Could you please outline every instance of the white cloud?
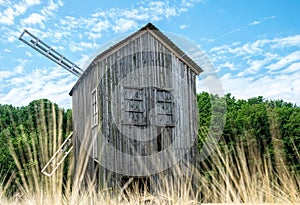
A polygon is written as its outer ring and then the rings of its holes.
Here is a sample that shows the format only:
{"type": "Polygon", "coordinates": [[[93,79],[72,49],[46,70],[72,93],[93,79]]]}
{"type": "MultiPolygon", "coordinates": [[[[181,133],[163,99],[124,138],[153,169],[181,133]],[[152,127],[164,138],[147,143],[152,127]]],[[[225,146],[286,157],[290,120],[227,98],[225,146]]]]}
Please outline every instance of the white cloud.
{"type": "Polygon", "coordinates": [[[80,59],[75,63],[84,70],[86,69],[89,64],[90,64],[93,59],[94,58],[90,55],[82,55],[80,59]]]}
{"type": "Polygon", "coordinates": [[[254,21],[249,24],[250,26],[255,25],[261,24],[263,22],[259,21],[254,21]]]}
{"type": "Polygon", "coordinates": [[[0,71],[0,81],[8,79],[19,74],[22,74],[24,71],[24,66],[25,62],[20,62],[20,64],[13,68],[9,70],[6,70],[0,71]]]}
{"type": "Polygon", "coordinates": [[[226,35],[236,33],[246,29],[252,26],[255,26],[263,23],[268,20],[273,19],[275,19],[275,16],[271,16],[269,17],[265,17],[259,20],[255,20],[251,22],[247,25],[245,25],[235,28],[232,29],[228,32],[224,34],[226,35]]]}
{"type": "Polygon", "coordinates": [[[9,8],[4,11],[5,12],[0,13],[0,24],[3,24],[10,25],[14,24],[14,20],[15,16],[17,16],[12,8],[9,8]]]}
{"type": "MultiPolygon", "coordinates": [[[[149,21],[153,22],[172,17],[180,15],[180,13],[184,12],[197,3],[202,1],[196,0],[184,0],[179,4],[171,4],[170,2],[162,1],[157,1],[141,2],[137,5],[133,7],[129,8],[121,9],[115,8],[106,10],[102,10],[91,14],[90,16],[86,16],[81,18],[76,18],[71,16],[67,16],[63,19],[60,20],[60,24],[59,28],[70,31],[75,29],[76,30],[84,30],[89,31],[84,33],[88,38],[94,40],[102,37],[102,32],[108,32],[111,30],[117,33],[124,33],[136,28],[137,28],[140,23],[144,24],[144,23],[149,21]],[[180,10],[183,8],[187,9],[184,11],[180,10]]],[[[78,32],[78,34],[82,32],[78,32]]]]}
{"type": "Polygon", "coordinates": [[[149,7],[145,9],[142,10],[147,11],[148,15],[153,21],[157,21],[162,19],[165,18],[169,18],[177,15],[179,14],[175,11],[177,10],[181,10],[174,6],[170,6],[167,2],[159,1],[152,1],[154,2],[150,2],[149,7]]]}
{"type": "Polygon", "coordinates": [[[90,49],[94,49],[98,47],[98,45],[94,43],[86,42],[82,42],[76,43],[78,42],[72,42],[70,45],[70,50],[73,52],[81,51],[90,49]]]}
{"type": "Polygon", "coordinates": [[[283,68],[287,66],[296,61],[300,60],[300,51],[294,51],[294,52],[287,50],[293,47],[300,47],[300,35],[281,38],[267,39],[262,39],[252,42],[248,42],[244,44],[238,42],[227,45],[218,46],[213,48],[209,51],[209,56],[211,57],[212,61],[218,64],[223,64],[231,62],[234,58],[238,58],[237,62],[240,62],[240,65],[235,65],[240,69],[244,69],[244,71],[238,73],[243,74],[253,74],[259,71],[265,70],[269,69],[272,72],[283,68]]]}
{"type": "MultiPolygon", "coordinates": [[[[53,48],[59,50],[67,49],[77,53],[75,59],[81,56],[77,62],[80,67],[84,67],[90,60],[90,54],[92,50],[97,50],[98,46],[97,41],[105,33],[110,34],[111,32],[122,33],[135,29],[149,21],[153,22],[171,18],[189,10],[195,4],[200,1],[194,0],[184,0],[180,3],[171,1],[141,1],[136,4],[130,5],[126,8],[120,9],[115,8],[93,12],[85,16],[79,17],[71,16],[72,12],[67,16],[63,16],[58,20],[56,15],[59,9],[63,4],[63,0],[46,0],[42,5],[40,0],[23,0],[16,4],[3,2],[0,0],[0,4],[5,8],[0,11],[0,24],[3,35],[0,43],[7,44],[16,40],[23,28],[26,28],[32,33],[44,41],[54,43],[53,48]]],[[[76,79],[66,71],[60,68],[36,68],[35,70],[29,71],[32,67],[28,69],[29,65],[25,67],[28,73],[24,69],[25,63],[20,63],[14,67],[0,71],[1,86],[0,87],[0,103],[7,103],[19,106],[28,104],[30,101],[42,98],[47,98],[63,106],[70,106],[70,98],[68,94],[76,79]]],[[[36,54],[27,51],[23,51],[23,55],[30,57],[36,54]]],[[[15,47],[25,46],[21,44],[15,47]]]]}
{"type": "Polygon", "coordinates": [[[133,20],[128,20],[124,18],[121,18],[115,21],[115,27],[114,25],[112,29],[116,32],[116,33],[121,32],[123,33],[136,27],[137,27],[137,23],[133,20]]]}
{"type": "Polygon", "coordinates": [[[99,21],[95,23],[93,28],[92,29],[93,32],[97,32],[98,33],[104,31],[106,31],[109,27],[109,23],[106,19],[105,21],[99,21]]]}
{"type": "Polygon", "coordinates": [[[23,65],[19,65],[14,68],[14,72],[15,76],[17,74],[23,74],[24,72],[24,66],[23,65]]]}
{"type": "Polygon", "coordinates": [[[40,4],[40,0],[26,0],[23,2],[24,1],[17,3],[19,4],[8,4],[6,9],[2,12],[0,12],[0,24],[9,25],[13,25],[14,23],[15,18],[25,13],[29,7],[31,7],[40,4]]]}
{"type": "Polygon", "coordinates": [[[40,4],[40,0],[25,0],[25,4],[27,4],[29,6],[40,4]]]}
{"type": "Polygon", "coordinates": [[[180,6],[178,10],[181,12],[184,12],[189,11],[187,10],[191,7],[193,7],[193,5],[200,2],[204,2],[204,0],[182,0],[180,4],[180,6]]]}
{"type": "Polygon", "coordinates": [[[293,52],[284,57],[283,57],[278,61],[275,63],[268,66],[269,69],[272,70],[277,70],[287,66],[292,63],[296,61],[299,61],[300,59],[300,51],[297,51],[293,52]]]}
{"type": "Polygon", "coordinates": [[[8,78],[12,76],[13,76],[13,72],[9,71],[0,71],[0,80],[2,80],[6,78],[8,78]]]}
{"type": "Polygon", "coordinates": [[[221,79],[223,87],[226,93],[230,93],[238,98],[243,99],[248,99],[252,97],[256,97],[260,95],[268,99],[281,99],[299,104],[300,104],[299,87],[297,87],[299,84],[300,72],[289,75],[280,75],[272,77],[268,76],[265,76],[261,78],[257,79],[250,77],[238,77],[227,75],[222,76],[221,79]]]}
{"type": "Polygon", "coordinates": [[[226,62],[223,64],[219,65],[219,69],[222,70],[223,68],[227,68],[231,70],[232,71],[237,69],[235,65],[231,62],[226,62]]]}
{"type": "Polygon", "coordinates": [[[180,27],[178,28],[182,29],[182,30],[187,28],[189,26],[185,24],[183,24],[178,26],[180,27]]]}
{"type": "Polygon", "coordinates": [[[169,18],[177,15],[177,13],[175,9],[176,8],[168,8],[164,11],[166,12],[166,17],[169,18]]]}
{"type": "Polygon", "coordinates": [[[201,73],[199,78],[197,78],[197,81],[196,90],[198,93],[204,91],[221,96],[225,95],[224,94],[224,89],[221,81],[219,76],[215,73],[208,74],[204,71],[205,72],[201,73]]]}
{"type": "Polygon", "coordinates": [[[300,35],[294,35],[296,36],[291,36],[284,38],[278,38],[271,40],[273,41],[270,41],[274,43],[275,44],[271,46],[274,48],[281,47],[287,47],[296,46],[300,47],[300,35]]]}
{"type": "Polygon", "coordinates": [[[287,67],[287,68],[282,71],[282,73],[288,73],[299,72],[300,70],[300,62],[295,62],[297,63],[293,63],[287,67]]]}
{"type": "Polygon", "coordinates": [[[74,84],[76,77],[67,72],[60,68],[53,68],[49,69],[37,69],[32,72],[13,77],[6,81],[6,83],[15,85],[9,92],[4,94],[0,94],[1,104],[11,104],[19,106],[27,105],[30,102],[37,99],[46,98],[64,107],[70,107],[71,99],[68,94],[70,90],[74,84]]]}
{"type": "Polygon", "coordinates": [[[93,40],[98,39],[102,37],[102,34],[101,33],[97,33],[87,32],[88,38],[89,39],[93,40]]]}
{"type": "Polygon", "coordinates": [[[279,56],[278,54],[274,54],[269,52],[265,52],[267,53],[264,53],[262,58],[264,58],[260,60],[252,59],[251,58],[247,60],[247,65],[249,65],[249,66],[244,74],[254,73],[257,72],[268,65],[271,62],[279,58],[279,56]]]}
{"type": "Polygon", "coordinates": [[[263,51],[261,48],[260,41],[257,41],[253,43],[246,43],[243,45],[236,44],[228,45],[224,45],[217,47],[212,48],[209,52],[214,53],[215,53],[218,55],[229,54],[227,53],[239,56],[250,55],[261,53],[263,51]]]}
{"type": "Polygon", "coordinates": [[[147,12],[142,13],[141,10],[146,11],[149,9],[141,7],[139,9],[125,10],[124,11],[123,16],[125,16],[129,19],[133,19],[141,21],[145,21],[145,20],[149,19],[149,13],[147,12]]]}
{"type": "Polygon", "coordinates": [[[97,46],[97,44],[90,43],[84,42],[80,42],[79,45],[83,48],[88,48],[89,49],[98,47],[97,46]]]}
{"type": "Polygon", "coordinates": [[[238,98],[247,99],[261,95],[269,99],[281,99],[295,103],[300,104],[300,79],[300,53],[299,49],[300,43],[300,35],[295,35],[281,38],[267,39],[261,39],[253,42],[249,42],[242,44],[241,42],[228,45],[224,45],[213,48],[210,50],[209,55],[218,69],[219,72],[222,73],[222,77],[220,77],[225,93],[229,92],[238,98]],[[238,68],[238,70],[224,70],[223,67],[234,68],[238,68]]]}
{"type": "MultiPolygon", "coordinates": [[[[44,21],[50,20],[48,19],[55,14],[53,13],[58,10],[59,6],[62,6],[63,4],[61,0],[58,0],[56,4],[53,0],[50,0],[48,5],[44,6],[40,11],[40,13],[33,13],[28,16],[28,17],[21,20],[21,24],[25,27],[32,25],[38,24],[40,27],[44,29],[45,27],[44,21]]],[[[35,2],[31,0],[30,2],[32,3],[35,2]]]]}
{"type": "Polygon", "coordinates": [[[63,4],[62,0],[58,0],[56,4],[53,0],[50,0],[48,5],[42,8],[41,13],[42,14],[45,16],[52,16],[54,13],[54,11],[57,11],[59,7],[63,6],[63,4]]]}
{"type": "Polygon", "coordinates": [[[43,23],[43,22],[46,18],[47,17],[40,15],[42,14],[35,13],[33,13],[26,18],[21,20],[22,22],[22,24],[27,24],[24,26],[31,25],[39,24],[41,28],[44,28],[45,26],[43,23]]]}
{"type": "Polygon", "coordinates": [[[270,17],[265,17],[260,20],[256,20],[254,21],[249,24],[251,26],[253,26],[263,23],[268,20],[275,19],[275,16],[268,16],[270,17]]]}

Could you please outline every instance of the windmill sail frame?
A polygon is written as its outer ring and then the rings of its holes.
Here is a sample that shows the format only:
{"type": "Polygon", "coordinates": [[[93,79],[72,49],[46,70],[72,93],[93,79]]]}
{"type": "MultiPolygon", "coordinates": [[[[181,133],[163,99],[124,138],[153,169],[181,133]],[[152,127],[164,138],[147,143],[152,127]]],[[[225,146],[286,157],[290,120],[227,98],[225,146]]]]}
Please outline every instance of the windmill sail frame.
{"type": "Polygon", "coordinates": [[[53,61],[57,64],[61,66],[76,76],[79,77],[82,75],[83,71],[81,68],[74,63],[58,52],[52,48],[44,42],[32,34],[27,30],[25,29],[20,36],[19,39],[20,40],[24,43],[31,47],[46,57],[53,61]]]}

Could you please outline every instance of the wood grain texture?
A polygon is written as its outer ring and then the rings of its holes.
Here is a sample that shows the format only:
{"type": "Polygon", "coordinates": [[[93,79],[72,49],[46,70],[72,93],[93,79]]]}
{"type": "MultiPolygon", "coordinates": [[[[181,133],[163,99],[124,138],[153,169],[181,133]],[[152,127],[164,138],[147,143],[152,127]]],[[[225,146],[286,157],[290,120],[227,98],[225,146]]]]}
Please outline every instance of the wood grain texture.
{"type": "MultiPolygon", "coordinates": [[[[118,173],[137,173],[142,169],[155,170],[152,163],[148,161],[133,161],[130,156],[149,156],[170,148],[177,157],[196,163],[196,156],[197,114],[195,97],[196,89],[196,74],[177,56],[173,53],[149,32],[142,31],[141,34],[120,45],[117,50],[95,59],[91,69],[85,73],[72,91],[73,121],[73,127],[75,151],[75,163],[80,157],[80,150],[84,150],[89,157],[88,165],[86,171],[88,176],[93,176],[96,172],[95,160],[101,164],[98,175],[102,185],[116,186],[124,176],[118,173]],[[98,116],[98,124],[92,127],[92,92],[95,88],[97,92],[98,116]],[[118,152],[126,154],[118,156],[118,152]],[[111,167],[114,171],[105,169],[111,167]],[[84,141],[89,142],[84,145],[84,141]]],[[[161,170],[166,174],[170,174],[173,169],[161,170]]]]}

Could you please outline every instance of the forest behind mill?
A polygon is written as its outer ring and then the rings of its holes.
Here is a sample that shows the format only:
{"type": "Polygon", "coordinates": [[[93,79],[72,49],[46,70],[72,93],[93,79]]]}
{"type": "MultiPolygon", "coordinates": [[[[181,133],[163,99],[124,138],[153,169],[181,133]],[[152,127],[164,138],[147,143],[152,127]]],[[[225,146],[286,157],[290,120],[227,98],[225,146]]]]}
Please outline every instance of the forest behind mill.
{"type": "MultiPolygon", "coordinates": [[[[258,161],[263,168],[267,164],[268,170],[272,172],[272,180],[282,180],[275,177],[280,175],[282,169],[298,182],[300,174],[300,107],[295,104],[281,100],[269,100],[261,96],[245,100],[237,99],[229,93],[222,97],[203,92],[197,95],[198,119],[199,128],[198,133],[198,144],[200,152],[209,130],[214,132],[214,126],[222,129],[217,130],[219,136],[217,144],[220,152],[227,152],[223,155],[229,160],[229,165],[221,161],[218,165],[227,170],[230,167],[236,169],[242,166],[240,160],[244,160],[247,171],[251,179],[257,174],[258,161]],[[244,157],[239,157],[242,149],[244,157]]],[[[32,101],[28,106],[16,107],[9,105],[0,105],[0,181],[1,185],[0,194],[11,196],[24,190],[33,190],[39,188],[30,186],[31,182],[38,184],[40,171],[62,142],[72,130],[72,109],[63,109],[56,104],[46,99],[32,101]]],[[[216,174],[221,174],[213,165],[216,159],[212,156],[199,162],[199,173],[211,182],[215,179],[216,174]]],[[[66,181],[70,174],[72,156],[72,152],[62,167],[62,181],[66,181]]],[[[242,173],[238,170],[233,172],[231,180],[240,179],[242,173]]],[[[296,191],[300,190],[299,186],[296,182],[296,191]]]]}

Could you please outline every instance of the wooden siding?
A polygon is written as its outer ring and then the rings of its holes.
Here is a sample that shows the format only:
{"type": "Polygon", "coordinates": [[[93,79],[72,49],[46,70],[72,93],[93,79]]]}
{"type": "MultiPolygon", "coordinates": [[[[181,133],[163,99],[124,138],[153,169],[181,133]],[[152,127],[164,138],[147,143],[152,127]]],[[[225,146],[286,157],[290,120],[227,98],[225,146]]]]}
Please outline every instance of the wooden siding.
{"type": "MultiPolygon", "coordinates": [[[[195,100],[196,87],[195,83],[196,75],[193,71],[159,41],[148,32],[143,32],[141,35],[124,44],[117,51],[108,54],[103,58],[96,58],[92,64],[93,68],[89,70],[73,90],[72,92],[73,108],[73,119],[75,142],[75,158],[78,158],[80,147],[82,145],[90,156],[95,158],[105,167],[110,167],[118,173],[138,173],[143,171],[140,169],[148,169],[150,174],[154,168],[151,162],[143,163],[125,155],[119,156],[117,150],[130,156],[147,156],[163,150],[170,146],[177,157],[184,158],[189,161],[195,161],[195,144],[194,140],[197,134],[196,98],[195,100]],[[150,126],[153,122],[149,113],[147,115],[147,123],[138,125],[127,123],[122,123],[122,115],[124,103],[124,88],[128,87],[154,89],[159,89],[169,91],[174,97],[173,126],[150,126]],[[91,93],[97,87],[98,97],[98,111],[99,115],[98,126],[92,128],[92,104],[91,93]],[[159,136],[146,141],[130,138],[129,134],[137,136],[141,139],[146,139],[150,136],[159,136]],[[114,147],[116,151],[112,153],[108,145],[114,147]],[[81,143],[85,141],[91,143],[81,143]]],[[[155,104],[155,99],[151,91],[145,93],[145,97],[148,101],[145,105],[147,110],[151,110],[155,104]]],[[[109,174],[108,170],[102,169],[100,178],[105,181],[109,174]]],[[[91,174],[95,171],[92,162],[89,161],[88,170],[91,174]]]]}

